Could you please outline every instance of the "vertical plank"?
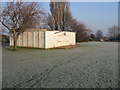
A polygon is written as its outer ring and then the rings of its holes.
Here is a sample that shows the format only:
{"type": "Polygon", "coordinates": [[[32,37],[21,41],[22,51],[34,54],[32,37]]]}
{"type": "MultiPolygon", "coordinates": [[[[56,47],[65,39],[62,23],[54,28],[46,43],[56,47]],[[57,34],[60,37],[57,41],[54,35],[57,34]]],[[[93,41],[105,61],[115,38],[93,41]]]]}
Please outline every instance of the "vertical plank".
{"type": "Polygon", "coordinates": [[[28,43],[27,47],[30,47],[29,39],[30,33],[29,31],[28,34],[28,43]]]}
{"type": "Polygon", "coordinates": [[[34,31],[34,47],[37,48],[38,48],[38,31],[34,31]]]}
{"type": "Polygon", "coordinates": [[[33,34],[32,32],[28,32],[28,47],[34,47],[32,46],[33,40],[33,36],[32,38],[33,34]]]}
{"type": "Polygon", "coordinates": [[[29,32],[27,30],[27,47],[29,47],[29,32]]]}
{"type": "Polygon", "coordinates": [[[35,47],[35,32],[33,30],[33,41],[32,46],[35,47]]]}
{"type": "Polygon", "coordinates": [[[19,46],[19,37],[18,35],[17,42],[17,46],[19,46]]]}
{"type": "Polygon", "coordinates": [[[23,46],[22,43],[22,32],[19,37],[19,46],[22,47],[23,46]]]}
{"type": "Polygon", "coordinates": [[[42,30],[41,32],[41,48],[44,48],[45,46],[45,34],[42,30]]]}
{"type": "Polygon", "coordinates": [[[11,35],[10,40],[10,46],[13,46],[13,37],[11,35]]]}
{"type": "Polygon", "coordinates": [[[24,32],[23,35],[23,47],[27,47],[27,32],[24,32]]]}
{"type": "Polygon", "coordinates": [[[39,48],[43,48],[41,46],[41,31],[37,32],[39,33],[39,48]]]}

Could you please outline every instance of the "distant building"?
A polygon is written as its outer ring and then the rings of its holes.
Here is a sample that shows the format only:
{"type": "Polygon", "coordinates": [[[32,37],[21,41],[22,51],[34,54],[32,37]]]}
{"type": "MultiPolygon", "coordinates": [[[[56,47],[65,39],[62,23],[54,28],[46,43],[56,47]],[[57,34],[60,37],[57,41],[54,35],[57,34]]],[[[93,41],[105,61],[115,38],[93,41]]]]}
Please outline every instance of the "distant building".
{"type": "MultiPolygon", "coordinates": [[[[40,48],[46,48],[44,49],[58,47],[62,46],[71,45],[75,45],[76,43],[75,39],[76,35],[76,33],[74,32],[64,31],[60,31],[52,30],[54,31],[49,31],[45,29],[30,29],[25,32],[19,35],[17,42],[17,46],[23,47],[27,47],[40,48]]],[[[13,37],[10,37],[10,46],[13,46],[13,37]]]]}
{"type": "Polygon", "coordinates": [[[2,39],[1,43],[4,44],[9,43],[9,36],[7,35],[2,35],[2,39]]]}
{"type": "Polygon", "coordinates": [[[103,37],[102,39],[105,41],[110,41],[108,37],[103,37]]]}

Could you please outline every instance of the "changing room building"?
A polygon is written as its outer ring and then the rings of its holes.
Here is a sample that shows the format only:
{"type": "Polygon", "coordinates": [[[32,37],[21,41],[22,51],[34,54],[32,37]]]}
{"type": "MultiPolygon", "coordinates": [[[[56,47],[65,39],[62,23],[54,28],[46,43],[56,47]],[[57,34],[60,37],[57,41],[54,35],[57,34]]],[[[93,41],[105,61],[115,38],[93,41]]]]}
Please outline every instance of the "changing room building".
{"type": "MultiPolygon", "coordinates": [[[[75,32],[63,31],[57,31],[55,30],[51,31],[44,29],[28,29],[28,30],[20,34],[17,41],[17,46],[22,47],[26,47],[39,48],[43,48],[47,49],[48,48],[52,48],[64,46],[69,45],[74,45],[76,44],[76,40],[75,37],[76,39],[76,34],[75,32]]],[[[13,46],[13,38],[11,35],[10,40],[10,46],[13,46]]]]}

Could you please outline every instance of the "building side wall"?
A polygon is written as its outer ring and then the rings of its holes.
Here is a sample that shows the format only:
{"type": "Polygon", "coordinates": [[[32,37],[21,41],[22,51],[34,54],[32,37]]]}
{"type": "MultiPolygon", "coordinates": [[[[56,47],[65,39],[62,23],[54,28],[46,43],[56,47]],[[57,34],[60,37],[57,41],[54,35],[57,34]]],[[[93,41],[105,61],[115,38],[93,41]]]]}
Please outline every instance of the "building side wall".
{"type": "Polygon", "coordinates": [[[10,40],[10,46],[13,46],[13,37],[11,35],[10,40]]]}
{"type": "Polygon", "coordinates": [[[45,36],[46,36],[45,39],[45,48],[51,48],[63,46],[68,45],[75,45],[76,44],[75,39],[75,32],[67,32],[63,31],[65,32],[54,31],[50,32],[52,31],[46,31],[45,36]]]}
{"type": "Polygon", "coordinates": [[[24,31],[22,38],[23,38],[22,43],[23,41],[23,45],[21,46],[26,47],[27,47],[27,40],[28,42],[27,34],[29,33],[25,32],[24,31]]]}
{"type": "MultiPolygon", "coordinates": [[[[28,31],[26,32],[25,32],[19,35],[17,41],[17,46],[22,47],[27,47],[40,48],[44,48],[45,44],[44,46],[45,42],[44,43],[45,39],[44,41],[44,35],[45,31],[28,31]]],[[[13,37],[10,37],[10,46],[11,46],[15,45],[13,43],[13,37]]]]}
{"type": "MultiPolygon", "coordinates": [[[[75,39],[76,41],[75,36],[76,38],[75,33],[76,32],[72,32],[62,31],[64,32],[56,31],[27,31],[19,35],[17,42],[17,46],[22,47],[26,47],[41,48],[51,48],[63,46],[70,45],[74,45],[76,44],[75,39]]],[[[10,37],[10,46],[13,46],[13,39],[14,38],[10,37]]]]}

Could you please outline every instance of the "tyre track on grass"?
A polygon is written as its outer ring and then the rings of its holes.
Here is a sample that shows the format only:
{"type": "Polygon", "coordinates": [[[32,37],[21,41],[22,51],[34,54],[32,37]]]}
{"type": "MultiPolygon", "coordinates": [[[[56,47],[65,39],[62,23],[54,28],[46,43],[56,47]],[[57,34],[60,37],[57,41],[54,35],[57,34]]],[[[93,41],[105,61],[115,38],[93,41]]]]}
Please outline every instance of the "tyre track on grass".
{"type": "MultiPolygon", "coordinates": [[[[77,59],[77,57],[78,59],[80,55],[79,54],[77,55],[73,58],[72,57],[73,54],[72,54],[68,56],[70,58],[68,59],[72,58],[72,59],[67,61],[68,62],[59,63],[54,66],[52,67],[54,68],[48,69],[47,69],[42,73],[38,75],[38,74],[31,76],[31,79],[26,80],[25,82],[21,82],[15,85],[14,88],[25,87],[27,85],[30,89],[30,87],[34,87],[36,84],[37,83],[40,81],[43,81],[41,84],[40,82],[40,85],[38,86],[42,87],[42,83],[43,83],[45,82],[42,80],[44,80],[46,76],[50,74],[51,72],[57,68],[69,63],[77,59]],[[28,84],[32,83],[31,85],[28,84]],[[34,82],[35,83],[33,83],[33,82],[34,82]]],[[[86,52],[84,53],[82,54],[85,55],[86,55],[90,52],[86,52]]]]}

